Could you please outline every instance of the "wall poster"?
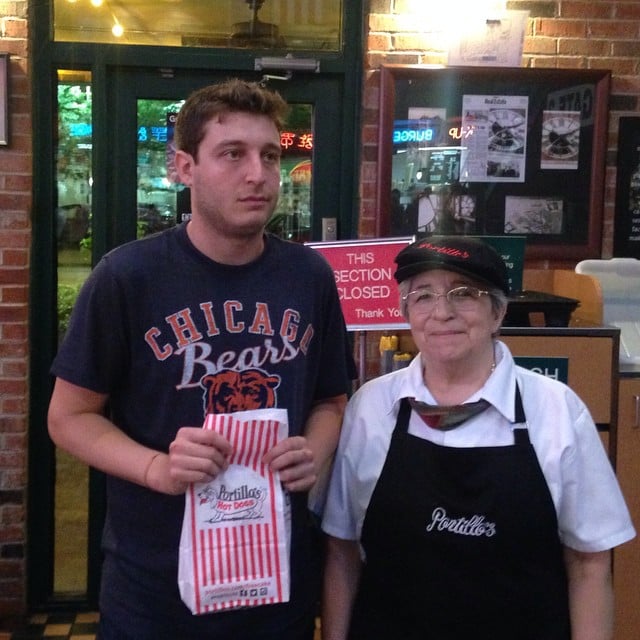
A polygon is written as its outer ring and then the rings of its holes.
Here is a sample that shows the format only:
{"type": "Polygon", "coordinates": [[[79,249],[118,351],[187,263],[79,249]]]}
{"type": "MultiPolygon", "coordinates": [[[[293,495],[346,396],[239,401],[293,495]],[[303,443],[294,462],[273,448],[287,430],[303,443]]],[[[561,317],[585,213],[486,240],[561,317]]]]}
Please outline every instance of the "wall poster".
{"type": "Polygon", "coordinates": [[[462,102],[461,128],[474,133],[465,139],[465,144],[461,145],[460,166],[460,182],[524,182],[526,155],[526,135],[528,116],[528,96],[519,96],[463,95],[462,102]]]}

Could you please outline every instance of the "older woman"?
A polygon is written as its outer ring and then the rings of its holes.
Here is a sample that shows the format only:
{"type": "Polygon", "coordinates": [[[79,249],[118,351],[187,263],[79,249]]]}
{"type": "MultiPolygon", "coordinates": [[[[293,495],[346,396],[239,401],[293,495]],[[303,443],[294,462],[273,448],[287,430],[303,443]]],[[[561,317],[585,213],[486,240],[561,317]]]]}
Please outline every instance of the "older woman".
{"type": "Polygon", "coordinates": [[[587,640],[608,640],[612,633],[611,549],[636,535],[621,493],[587,407],[566,385],[516,366],[507,346],[496,339],[507,307],[508,277],[504,262],[494,250],[478,239],[457,236],[422,239],[399,252],[396,261],[403,310],[419,353],[408,367],[368,382],[353,395],[346,412],[322,526],[329,537],[322,627],[324,640],[587,640]]]}

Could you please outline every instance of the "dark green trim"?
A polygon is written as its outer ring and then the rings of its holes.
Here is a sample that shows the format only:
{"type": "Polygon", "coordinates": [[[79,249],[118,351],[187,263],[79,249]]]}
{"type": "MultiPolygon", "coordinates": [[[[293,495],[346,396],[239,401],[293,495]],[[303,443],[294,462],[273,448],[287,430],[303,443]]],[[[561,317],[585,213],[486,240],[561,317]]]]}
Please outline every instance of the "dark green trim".
{"type": "Polygon", "coordinates": [[[52,173],[53,141],[51,136],[54,107],[52,100],[54,81],[49,70],[43,70],[38,82],[34,82],[32,87],[34,128],[40,133],[33,138],[33,168],[34,184],[32,218],[32,245],[30,273],[30,400],[29,423],[27,539],[27,605],[32,606],[45,604],[52,590],[53,511],[41,507],[54,503],[54,452],[49,439],[46,426],[46,411],[52,383],[48,371],[56,343],[55,331],[56,303],[54,293],[56,289],[55,249],[52,206],[54,199],[52,173]]]}

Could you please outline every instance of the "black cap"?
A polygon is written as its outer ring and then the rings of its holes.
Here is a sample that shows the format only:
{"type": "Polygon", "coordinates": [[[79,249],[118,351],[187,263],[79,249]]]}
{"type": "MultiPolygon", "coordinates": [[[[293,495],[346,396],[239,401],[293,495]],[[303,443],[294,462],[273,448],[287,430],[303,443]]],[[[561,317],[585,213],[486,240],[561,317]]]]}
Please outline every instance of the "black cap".
{"type": "Polygon", "coordinates": [[[494,248],[478,238],[463,236],[436,236],[421,239],[402,249],[394,260],[398,266],[394,276],[398,283],[425,271],[439,269],[457,272],[475,279],[502,290],[505,294],[509,296],[509,280],[507,268],[502,258],[494,248]]]}

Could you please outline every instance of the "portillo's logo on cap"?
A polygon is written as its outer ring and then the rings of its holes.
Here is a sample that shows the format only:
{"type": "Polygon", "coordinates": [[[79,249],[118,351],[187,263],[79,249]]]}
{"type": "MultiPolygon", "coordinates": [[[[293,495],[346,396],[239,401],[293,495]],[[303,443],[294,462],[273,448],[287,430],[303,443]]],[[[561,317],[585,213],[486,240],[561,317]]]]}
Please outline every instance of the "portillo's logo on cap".
{"type": "Polygon", "coordinates": [[[397,266],[394,276],[398,284],[420,273],[435,269],[447,270],[462,274],[479,282],[499,289],[509,296],[509,281],[507,268],[500,254],[491,246],[479,238],[471,236],[435,236],[420,239],[402,249],[395,258],[397,266]]]}
{"type": "Polygon", "coordinates": [[[431,250],[437,252],[435,253],[444,254],[463,259],[467,259],[471,256],[468,251],[457,248],[437,245],[430,242],[426,241],[424,242],[420,242],[417,246],[418,248],[431,250]]]}

